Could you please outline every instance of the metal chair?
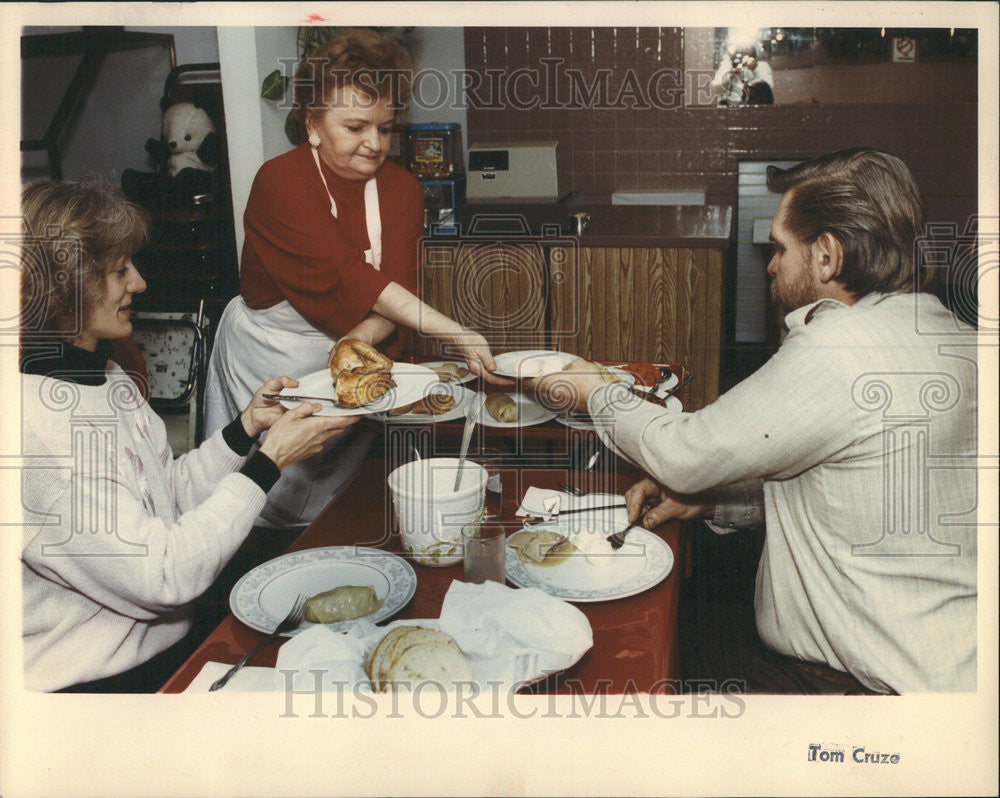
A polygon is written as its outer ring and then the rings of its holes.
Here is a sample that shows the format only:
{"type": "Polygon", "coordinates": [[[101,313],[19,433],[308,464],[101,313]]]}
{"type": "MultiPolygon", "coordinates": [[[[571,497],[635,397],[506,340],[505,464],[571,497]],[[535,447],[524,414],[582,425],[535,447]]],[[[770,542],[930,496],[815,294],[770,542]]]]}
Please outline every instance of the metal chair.
{"type": "Polygon", "coordinates": [[[204,311],[204,302],[200,302],[197,312],[134,312],[133,317],[133,338],[142,352],[147,367],[150,405],[157,410],[175,411],[180,408],[188,407],[188,450],[195,448],[204,438],[204,402],[203,398],[208,359],[207,346],[210,325],[204,311]]]}

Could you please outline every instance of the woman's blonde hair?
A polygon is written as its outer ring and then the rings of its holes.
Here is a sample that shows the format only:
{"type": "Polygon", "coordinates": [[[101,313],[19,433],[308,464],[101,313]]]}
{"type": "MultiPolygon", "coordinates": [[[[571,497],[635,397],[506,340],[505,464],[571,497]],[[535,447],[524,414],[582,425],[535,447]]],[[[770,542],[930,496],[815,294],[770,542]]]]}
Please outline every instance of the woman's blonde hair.
{"type": "Polygon", "coordinates": [[[333,92],[350,85],[368,99],[374,101],[387,98],[397,108],[408,100],[412,74],[412,61],[405,47],[396,40],[365,27],[341,31],[301,61],[294,77],[294,105],[292,116],[302,132],[310,115],[325,110],[333,92]]]}
{"type": "Polygon", "coordinates": [[[21,335],[70,338],[80,332],[103,293],[105,273],[124,258],[133,256],[148,239],[148,214],[98,176],[86,176],[77,180],[60,182],[42,180],[28,184],[22,191],[21,304],[21,335]]]}

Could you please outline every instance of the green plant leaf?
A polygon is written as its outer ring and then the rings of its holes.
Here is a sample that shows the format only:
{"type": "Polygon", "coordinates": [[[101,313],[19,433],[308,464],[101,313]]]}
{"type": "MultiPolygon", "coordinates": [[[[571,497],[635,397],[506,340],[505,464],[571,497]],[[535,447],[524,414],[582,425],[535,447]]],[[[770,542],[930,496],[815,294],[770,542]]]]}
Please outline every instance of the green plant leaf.
{"type": "Polygon", "coordinates": [[[281,74],[281,70],[275,70],[266,76],[262,82],[261,91],[261,97],[267,100],[276,101],[282,99],[285,93],[288,79],[281,74]]]}
{"type": "Polygon", "coordinates": [[[298,123],[294,118],[290,111],[285,120],[284,129],[286,136],[291,143],[295,146],[302,144],[306,140],[305,136],[298,123]]]}

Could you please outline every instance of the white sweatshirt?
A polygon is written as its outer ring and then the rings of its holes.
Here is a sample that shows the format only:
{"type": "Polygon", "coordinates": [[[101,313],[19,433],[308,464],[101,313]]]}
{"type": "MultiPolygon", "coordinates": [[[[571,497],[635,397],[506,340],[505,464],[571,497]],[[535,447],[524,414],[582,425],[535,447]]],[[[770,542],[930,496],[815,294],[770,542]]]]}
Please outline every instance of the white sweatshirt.
{"type": "Polygon", "coordinates": [[[48,691],[120,673],[146,661],[181,638],[190,628],[190,602],[207,589],[245,538],[265,502],[265,492],[247,476],[235,472],[247,459],[233,452],[218,431],[194,451],[174,459],[163,422],[142,399],[130,378],[115,363],[108,363],[106,384],[93,387],[31,374],[22,374],[24,468],[22,482],[24,525],[22,558],[24,671],[26,689],[48,691]]]}

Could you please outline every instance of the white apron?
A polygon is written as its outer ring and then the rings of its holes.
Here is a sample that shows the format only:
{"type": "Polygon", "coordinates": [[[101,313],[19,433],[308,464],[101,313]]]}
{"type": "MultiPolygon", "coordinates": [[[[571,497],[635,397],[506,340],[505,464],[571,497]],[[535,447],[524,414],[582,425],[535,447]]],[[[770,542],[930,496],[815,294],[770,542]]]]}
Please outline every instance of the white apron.
{"type": "MultiPolygon", "coordinates": [[[[208,369],[206,388],[205,431],[207,436],[231,422],[266,380],[279,376],[300,377],[326,368],[329,352],[335,341],[304,318],[286,300],[264,310],[250,309],[240,295],[230,301],[221,316],[208,369]]],[[[278,527],[308,523],[333,498],[360,467],[376,437],[374,432],[361,430],[358,425],[328,441],[321,452],[305,461],[286,468],[270,492],[259,520],[264,525],[278,527]]],[[[366,261],[378,270],[381,262],[381,224],[376,179],[372,178],[366,183],[364,195],[366,223],[371,249],[365,252],[366,261]]],[[[337,218],[337,208],[322,172],[317,151],[313,148],[312,153],[331,204],[331,214],[337,218]]]]}

